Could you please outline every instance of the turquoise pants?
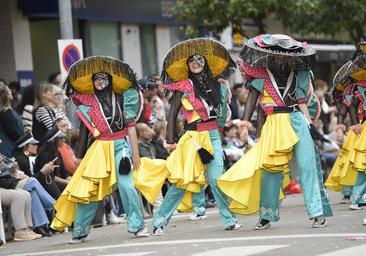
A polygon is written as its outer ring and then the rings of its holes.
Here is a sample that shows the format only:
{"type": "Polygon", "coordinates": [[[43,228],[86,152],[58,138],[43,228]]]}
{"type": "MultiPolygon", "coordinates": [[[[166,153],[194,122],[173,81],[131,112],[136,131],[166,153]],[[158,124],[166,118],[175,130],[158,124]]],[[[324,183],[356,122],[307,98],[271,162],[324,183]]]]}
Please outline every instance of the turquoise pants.
{"type": "MultiPolygon", "coordinates": [[[[206,165],[206,174],[219,210],[220,218],[223,223],[225,227],[232,225],[236,222],[236,217],[228,208],[228,203],[225,195],[221,192],[217,186],[216,181],[218,178],[222,176],[224,170],[223,166],[222,149],[220,136],[218,130],[210,130],[209,134],[212,146],[214,150],[214,159],[210,163],[206,165]]],[[[172,184],[168,190],[165,196],[162,204],[159,208],[154,215],[153,224],[156,227],[162,227],[168,224],[169,220],[183,198],[186,191],[181,189],[178,189],[175,184],[172,184]]]]}
{"type": "Polygon", "coordinates": [[[342,193],[344,197],[351,197],[353,189],[353,186],[343,186],[342,191],[341,189],[341,193],[342,193]]]}
{"type": "MultiPolygon", "coordinates": [[[[321,216],[324,214],[322,203],[322,199],[320,186],[320,182],[318,177],[317,164],[314,143],[309,131],[305,118],[302,112],[290,112],[291,125],[298,136],[299,140],[294,147],[294,151],[299,174],[299,181],[302,188],[308,215],[309,215],[310,219],[321,216]]],[[[279,198],[280,190],[282,185],[283,177],[283,173],[275,173],[263,170],[262,174],[261,185],[260,208],[260,218],[263,219],[274,222],[279,220],[279,212],[280,202],[279,198]]]]}
{"type": "Polygon", "coordinates": [[[205,189],[203,188],[200,189],[202,190],[198,193],[192,193],[192,201],[194,212],[197,215],[204,215],[205,213],[206,204],[205,197],[205,189]]]}
{"type": "Polygon", "coordinates": [[[365,204],[366,202],[366,176],[365,172],[361,172],[358,172],[355,185],[354,185],[353,189],[352,200],[352,204],[365,204]]]}
{"type": "MultiPolygon", "coordinates": [[[[127,218],[128,232],[132,233],[136,232],[144,226],[144,222],[143,215],[141,209],[140,198],[135,189],[133,182],[131,172],[127,175],[120,175],[118,171],[121,158],[124,156],[130,157],[131,155],[128,143],[125,139],[115,140],[114,147],[114,152],[116,165],[118,188],[122,202],[127,218]]],[[[89,234],[90,226],[93,220],[98,206],[98,202],[91,202],[88,204],[78,204],[77,209],[73,232],[72,236],[75,238],[85,237],[89,234]]]]}

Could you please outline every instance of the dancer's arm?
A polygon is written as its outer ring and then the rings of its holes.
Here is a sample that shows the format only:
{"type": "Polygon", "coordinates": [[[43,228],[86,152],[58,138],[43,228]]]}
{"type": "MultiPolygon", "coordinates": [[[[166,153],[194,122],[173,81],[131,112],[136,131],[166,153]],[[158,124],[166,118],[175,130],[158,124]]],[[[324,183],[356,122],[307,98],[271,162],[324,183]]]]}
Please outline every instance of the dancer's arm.
{"type": "Polygon", "coordinates": [[[133,168],[136,170],[138,170],[140,166],[140,160],[138,148],[138,144],[136,130],[135,126],[131,126],[127,128],[130,141],[131,145],[132,155],[133,168]]]}
{"type": "Polygon", "coordinates": [[[176,91],[172,97],[170,104],[170,110],[169,110],[166,135],[166,140],[168,145],[173,145],[174,143],[174,135],[176,127],[178,113],[182,105],[181,100],[183,93],[184,92],[176,91]]]}
{"type": "Polygon", "coordinates": [[[258,139],[261,135],[261,131],[266,120],[266,118],[265,113],[263,109],[259,104],[258,108],[257,123],[257,133],[258,139]]]}
{"type": "Polygon", "coordinates": [[[249,128],[251,118],[255,109],[258,98],[260,94],[260,93],[257,89],[250,87],[248,96],[243,115],[243,120],[239,125],[241,129],[240,135],[241,141],[246,142],[248,138],[248,126],[249,128]]]}
{"type": "Polygon", "coordinates": [[[89,132],[87,127],[85,126],[83,122],[79,122],[82,124],[80,124],[79,139],[76,151],[76,157],[81,159],[83,158],[85,154],[87,149],[88,139],[89,132]]]}

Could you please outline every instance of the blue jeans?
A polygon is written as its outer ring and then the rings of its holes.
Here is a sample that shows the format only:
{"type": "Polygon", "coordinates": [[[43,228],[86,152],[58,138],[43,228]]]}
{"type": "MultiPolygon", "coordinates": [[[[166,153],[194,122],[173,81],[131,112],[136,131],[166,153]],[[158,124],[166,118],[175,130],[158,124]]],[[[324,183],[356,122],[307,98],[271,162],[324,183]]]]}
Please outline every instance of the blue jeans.
{"type": "Polygon", "coordinates": [[[32,216],[33,226],[37,227],[50,223],[47,216],[46,211],[50,211],[53,210],[53,205],[55,201],[51,195],[44,189],[37,179],[33,178],[29,178],[25,184],[23,189],[27,191],[31,194],[31,203],[32,211],[31,209],[32,216]]]}

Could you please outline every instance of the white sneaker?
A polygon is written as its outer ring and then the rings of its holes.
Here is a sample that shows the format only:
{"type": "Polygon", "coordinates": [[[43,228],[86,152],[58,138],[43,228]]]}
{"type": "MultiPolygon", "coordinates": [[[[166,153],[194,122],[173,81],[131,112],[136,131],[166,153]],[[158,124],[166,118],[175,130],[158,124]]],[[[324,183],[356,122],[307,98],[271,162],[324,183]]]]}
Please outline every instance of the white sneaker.
{"type": "Polygon", "coordinates": [[[237,220],[235,223],[225,228],[225,230],[237,230],[242,228],[242,226],[237,220]]]}
{"type": "Polygon", "coordinates": [[[364,218],[363,221],[363,225],[366,225],[366,218],[364,218]]]}
{"type": "Polygon", "coordinates": [[[164,235],[164,232],[162,227],[156,228],[158,227],[154,227],[153,235],[156,236],[160,236],[164,235]]]}
{"type": "Polygon", "coordinates": [[[144,227],[142,228],[134,234],[136,235],[134,236],[139,237],[149,237],[150,235],[149,231],[147,227],[144,227]]]}
{"type": "Polygon", "coordinates": [[[112,224],[121,224],[122,222],[122,221],[119,217],[118,218],[112,210],[111,213],[108,214],[108,222],[112,224]]]}
{"type": "Polygon", "coordinates": [[[67,242],[69,243],[67,244],[77,244],[85,242],[88,240],[87,237],[82,237],[84,238],[73,238],[67,242]]]}
{"type": "Polygon", "coordinates": [[[350,210],[362,210],[363,208],[364,207],[360,207],[356,204],[351,204],[349,207],[350,210]]]}
{"type": "Polygon", "coordinates": [[[188,219],[191,220],[200,220],[208,218],[206,217],[208,216],[204,213],[203,215],[194,214],[190,215],[188,219]]]}

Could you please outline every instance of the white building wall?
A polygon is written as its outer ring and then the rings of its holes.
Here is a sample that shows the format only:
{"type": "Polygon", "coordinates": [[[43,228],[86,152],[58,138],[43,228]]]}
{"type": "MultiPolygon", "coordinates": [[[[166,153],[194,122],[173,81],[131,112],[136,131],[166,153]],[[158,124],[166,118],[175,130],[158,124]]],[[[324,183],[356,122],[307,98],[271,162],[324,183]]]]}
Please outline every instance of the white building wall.
{"type": "Polygon", "coordinates": [[[122,49],[123,61],[127,62],[135,71],[137,74],[137,79],[141,78],[142,76],[141,50],[140,43],[139,28],[138,24],[121,24],[121,33],[122,49]]]}
{"type": "Polygon", "coordinates": [[[31,45],[30,34],[29,21],[27,17],[22,15],[22,13],[18,10],[16,1],[10,1],[12,30],[13,41],[15,62],[15,69],[18,71],[33,71],[32,50],[31,45]]]}
{"type": "Polygon", "coordinates": [[[164,58],[167,53],[171,47],[171,42],[170,27],[168,26],[161,26],[157,25],[155,31],[156,35],[157,55],[157,59],[159,71],[160,74],[161,72],[164,58]]]}

